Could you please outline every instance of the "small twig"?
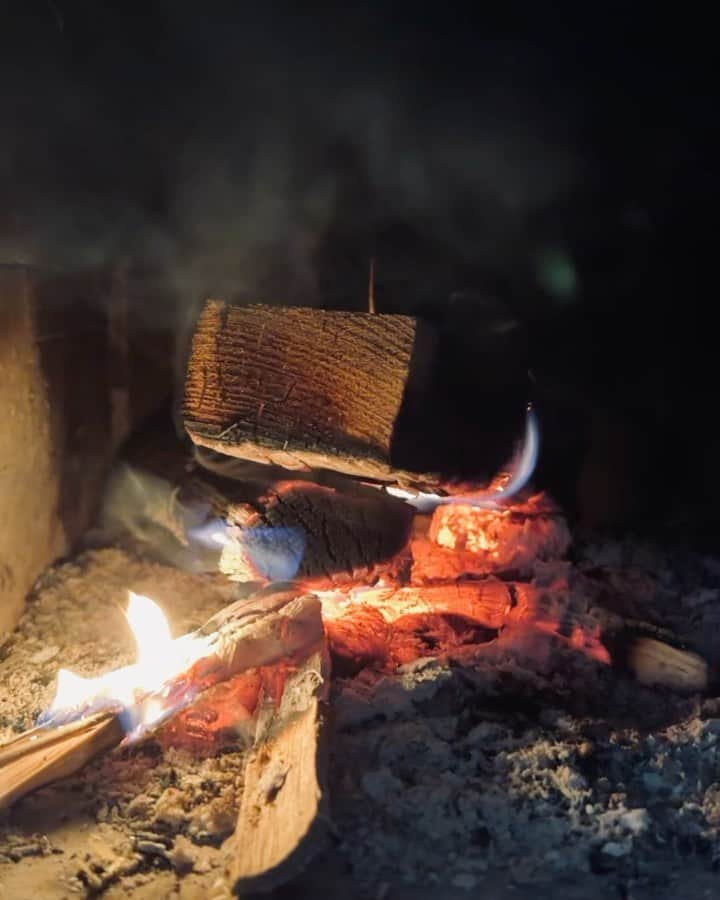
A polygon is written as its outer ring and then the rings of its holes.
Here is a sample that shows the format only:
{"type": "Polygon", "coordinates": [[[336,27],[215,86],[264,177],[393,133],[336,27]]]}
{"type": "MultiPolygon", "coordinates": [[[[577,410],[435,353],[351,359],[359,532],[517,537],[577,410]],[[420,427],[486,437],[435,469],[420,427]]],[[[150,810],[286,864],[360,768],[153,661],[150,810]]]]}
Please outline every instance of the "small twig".
{"type": "Polygon", "coordinates": [[[370,314],[376,314],[375,299],[375,258],[373,257],[370,261],[369,271],[368,294],[368,306],[370,314]]]}

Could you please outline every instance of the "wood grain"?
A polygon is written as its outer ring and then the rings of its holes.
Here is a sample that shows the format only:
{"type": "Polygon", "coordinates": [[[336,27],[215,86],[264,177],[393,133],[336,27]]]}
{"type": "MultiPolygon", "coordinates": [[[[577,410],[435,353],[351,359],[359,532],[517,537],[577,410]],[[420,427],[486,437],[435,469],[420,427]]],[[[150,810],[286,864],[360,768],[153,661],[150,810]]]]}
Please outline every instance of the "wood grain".
{"type": "Polygon", "coordinates": [[[16,740],[0,747],[0,810],[10,806],[20,797],[54,781],[69,776],[77,771],[98,754],[115,746],[121,742],[125,734],[118,717],[111,713],[102,713],[59,728],[38,728],[19,736],[16,740]]]}
{"type": "Polygon", "coordinates": [[[278,707],[268,707],[258,724],[258,747],[246,766],[242,801],[235,834],[229,843],[230,856],[229,873],[234,890],[241,894],[269,891],[297,875],[323,846],[328,828],[328,795],[326,783],[326,756],[323,731],[324,722],[323,703],[327,688],[328,664],[324,648],[310,657],[286,684],[282,700],[278,707]]]}
{"type": "Polygon", "coordinates": [[[412,317],[256,305],[240,307],[212,300],[207,303],[196,327],[187,375],[185,399],[185,427],[195,443],[241,458],[290,468],[327,468],[353,475],[392,480],[394,432],[404,403],[419,391],[426,375],[430,341],[427,331],[412,317]]]}
{"type": "MultiPolygon", "coordinates": [[[[191,673],[183,672],[161,689],[163,701],[169,698],[180,707],[187,703],[189,686],[192,697],[247,670],[309,657],[325,642],[319,601],[312,595],[300,596],[296,590],[278,590],[271,588],[227,607],[211,618],[200,631],[210,637],[208,655],[194,664],[191,673]]],[[[0,748],[0,810],[30,791],[76,772],[98,753],[116,746],[124,737],[129,718],[117,710],[95,715],[82,708],[72,711],[79,716],[86,715],[69,724],[49,725],[26,732],[0,748]]]]}

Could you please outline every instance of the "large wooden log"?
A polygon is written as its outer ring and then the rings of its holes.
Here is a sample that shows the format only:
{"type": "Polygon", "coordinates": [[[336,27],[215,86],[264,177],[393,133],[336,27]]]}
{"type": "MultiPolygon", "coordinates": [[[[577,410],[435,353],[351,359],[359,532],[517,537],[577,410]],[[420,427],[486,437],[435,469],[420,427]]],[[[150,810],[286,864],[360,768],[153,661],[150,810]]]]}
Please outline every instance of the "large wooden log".
{"type": "Polygon", "coordinates": [[[147,369],[132,370],[132,307],[125,282],[113,272],[50,276],[22,266],[0,266],[0,504],[0,643],[17,620],[28,590],[50,561],[66,553],[93,516],[107,467],[115,450],[126,439],[133,425],[165,396],[170,386],[170,362],[165,376],[155,369],[149,379],[147,369]]]}
{"type": "Polygon", "coordinates": [[[263,306],[234,307],[219,301],[209,301],[198,321],[187,372],[185,403],[185,427],[195,443],[230,455],[292,469],[323,468],[358,476],[390,481],[401,475],[402,464],[393,457],[402,415],[416,403],[427,378],[431,334],[413,317],[263,306]]]}

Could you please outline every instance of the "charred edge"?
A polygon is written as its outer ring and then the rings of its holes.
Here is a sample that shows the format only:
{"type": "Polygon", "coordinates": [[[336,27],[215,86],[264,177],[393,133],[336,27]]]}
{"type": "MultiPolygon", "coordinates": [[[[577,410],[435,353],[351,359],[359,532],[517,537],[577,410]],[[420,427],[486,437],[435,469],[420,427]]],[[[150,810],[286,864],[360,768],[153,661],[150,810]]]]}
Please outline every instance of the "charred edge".
{"type": "Polygon", "coordinates": [[[605,632],[601,638],[601,642],[608,652],[611,660],[613,669],[619,673],[630,675],[631,671],[629,663],[631,652],[639,636],[638,632],[633,632],[626,628],[605,632]]]}
{"type": "Polygon", "coordinates": [[[506,584],[509,597],[509,603],[510,609],[514,609],[519,605],[519,600],[517,590],[517,586],[513,583],[506,584]]]}

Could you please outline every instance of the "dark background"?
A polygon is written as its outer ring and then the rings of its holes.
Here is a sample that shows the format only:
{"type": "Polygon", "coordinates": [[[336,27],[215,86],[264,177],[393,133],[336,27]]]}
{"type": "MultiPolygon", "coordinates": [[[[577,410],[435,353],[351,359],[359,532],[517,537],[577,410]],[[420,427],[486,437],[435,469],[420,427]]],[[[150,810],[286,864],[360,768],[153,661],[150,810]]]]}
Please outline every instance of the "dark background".
{"type": "Polygon", "coordinates": [[[525,4],[471,9],[450,3],[427,6],[385,3],[297,8],[295,4],[149,2],[111,5],[74,0],[10,0],[4,4],[0,46],[0,258],[78,270],[120,260],[141,261],[158,272],[167,289],[145,308],[148,327],[186,322],[204,295],[364,309],[369,258],[377,259],[377,303],[382,311],[413,311],[435,320],[445,336],[451,403],[491,435],[502,433],[500,410],[524,392],[537,403],[543,425],[544,451],[537,479],[587,524],[637,528],[714,544],[720,491],[717,474],[714,282],[709,276],[716,242],[717,172],[709,141],[717,111],[712,30],[698,7],[648,12],[641,5],[525,4]]]}

